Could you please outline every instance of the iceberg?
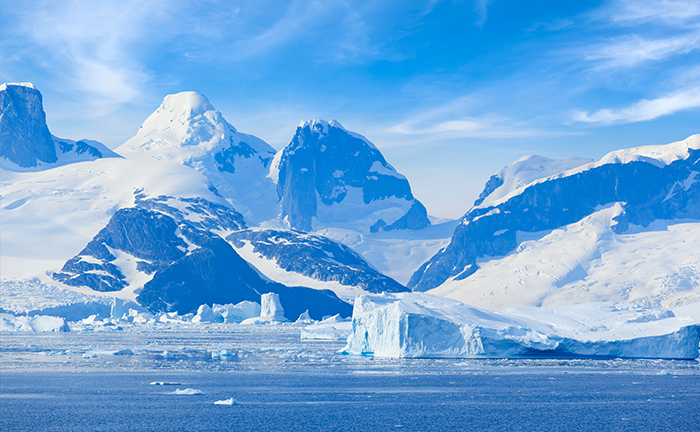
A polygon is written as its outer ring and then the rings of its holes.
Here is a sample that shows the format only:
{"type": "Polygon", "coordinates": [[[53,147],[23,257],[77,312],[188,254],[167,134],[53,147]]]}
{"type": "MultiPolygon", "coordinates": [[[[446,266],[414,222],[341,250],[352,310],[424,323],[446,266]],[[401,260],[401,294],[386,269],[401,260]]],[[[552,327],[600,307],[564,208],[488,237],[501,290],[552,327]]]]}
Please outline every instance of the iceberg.
{"type": "Polygon", "coordinates": [[[342,352],[346,354],[381,357],[466,358],[632,358],[695,359],[700,355],[700,303],[690,307],[692,311],[684,310],[680,317],[670,311],[661,311],[638,305],[617,303],[595,303],[547,308],[522,308],[493,311],[478,308],[453,300],[422,293],[403,293],[358,296],[354,303],[351,333],[342,352]]]}
{"type": "Polygon", "coordinates": [[[67,332],[71,331],[64,319],[60,317],[40,315],[32,316],[15,316],[11,314],[4,313],[0,313],[0,331],[41,332],[67,332]]]}
{"type": "Polygon", "coordinates": [[[251,317],[244,320],[241,324],[262,324],[276,322],[284,322],[288,321],[284,314],[284,310],[279,298],[279,294],[272,292],[261,295],[261,303],[260,316],[256,317],[251,317]]]}

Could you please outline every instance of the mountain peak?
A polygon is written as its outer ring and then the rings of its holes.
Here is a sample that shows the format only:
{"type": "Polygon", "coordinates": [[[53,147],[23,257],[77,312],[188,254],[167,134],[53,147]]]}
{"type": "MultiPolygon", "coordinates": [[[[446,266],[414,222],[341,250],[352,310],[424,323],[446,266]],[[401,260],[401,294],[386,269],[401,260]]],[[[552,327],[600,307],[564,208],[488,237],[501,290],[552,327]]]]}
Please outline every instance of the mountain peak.
{"type": "Polygon", "coordinates": [[[0,91],[8,90],[7,89],[8,86],[17,86],[30,88],[36,90],[36,89],[32,83],[28,82],[23,82],[25,83],[4,83],[0,85],[0,91]]]}
{"type": "Polygon", "coordinates": [[[300,122],[299,127],[303,129],[307,127],[311,129],[311,131],[318,133],[322,135],[327,135],[330,128],[337,128],[347,132],[347,131],[338,121],[334,119],[329,122],[321,119],[316,118],[309,120],[300,122]]]}
{"type": "Polygon", "coordinates": [[[206,97],[199,93],[191,91],[187,91],[175,94],[167,95],[156,112],[162,116],[166,116],[173,120],[178,119],[191,119],[204,114],[209,111],[216,111],[214,107],[206,97]]]}

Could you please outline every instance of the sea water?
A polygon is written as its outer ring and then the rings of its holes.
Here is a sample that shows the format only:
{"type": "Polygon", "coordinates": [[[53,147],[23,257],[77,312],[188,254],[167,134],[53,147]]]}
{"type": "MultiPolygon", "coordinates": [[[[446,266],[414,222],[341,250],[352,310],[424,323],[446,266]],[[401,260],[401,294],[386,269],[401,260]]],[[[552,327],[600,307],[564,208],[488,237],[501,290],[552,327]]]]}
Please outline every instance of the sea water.
{"type": "Polygon", "coordinates": [[[2,371],[0,375],[1,431],[177,431],[181,430],[282,431],[484,431],[489,430],[522,431],[700,431],[697,413],[700,406],[700,369],[698,361],[612,360],[537,360],[375,359],[338,355],[342,342],[300,341],[297,328],[282,326],[220,326],[204,330],[191,328],[40,335],[2,334],[2,371]],[[232,405],[214,404],[232,398],[232,405]]]}

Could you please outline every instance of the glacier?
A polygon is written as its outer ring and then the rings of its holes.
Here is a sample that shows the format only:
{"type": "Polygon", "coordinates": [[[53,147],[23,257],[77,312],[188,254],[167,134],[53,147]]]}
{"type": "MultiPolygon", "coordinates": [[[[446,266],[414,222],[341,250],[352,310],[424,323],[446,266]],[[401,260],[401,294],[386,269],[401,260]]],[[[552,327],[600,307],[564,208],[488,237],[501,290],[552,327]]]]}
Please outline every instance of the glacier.
{"type": "Polygon", "coordinates": [[[359,296],[354,303],[351,334],[342,353],[363,356],[421,358],[427,357],[464,358],[629,358],[694,359],[699,357],[700,337],[700,303],[674,311],[653,309],[638,305],[617,303],[595,303],[547,308],[518,308],[494,311],[477,308],[457,301],[423,293],[400,293],[359,296]]]}

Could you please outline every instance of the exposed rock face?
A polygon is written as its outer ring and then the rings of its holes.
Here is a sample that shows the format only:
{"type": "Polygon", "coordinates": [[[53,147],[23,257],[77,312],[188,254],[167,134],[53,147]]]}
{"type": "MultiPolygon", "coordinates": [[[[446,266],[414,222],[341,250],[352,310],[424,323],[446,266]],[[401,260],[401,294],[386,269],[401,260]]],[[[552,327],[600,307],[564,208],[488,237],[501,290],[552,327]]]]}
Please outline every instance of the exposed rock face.
{"type": "Polygon", "coordinates": [[[55,145],[46,123],[46,117],[43,107],[43,101],[41,93],[32,86],[16,84],[3,84],[0,88],[0,141],[2,145],[0,149],[0,156],[4,157],[21,167],[37,167],[37,160],[48,163],[54,163],[58,160],[55,145]]]}
{"type": "Polygon", "coordinates": [[[291,230],[256,229],[236,231],[226,238],[237,247],[243,247],[245,243],[250,243],[253,247],[254,252],[261,254],[265,258],[275,260],[278,266],[287,271],[297,273],[322,281],[336,281],[344,285],[357,286],[372,293],[408,291],[403,285],[373,269],[368,263],[349,247],[333,241],[324,237],[291,230]]]}
{"type": "Polygon", "coordinates": [[[413,197],[408,181],[388,164],[379,150],[364,137],[346,130],[336,121],[313,120],[301,124],[291,141],[281,154],[277,166],[273,166],[274,176],[278,179],[277,190],[282,202],[282,215],[286,217],[291,228],[307,231],[311,230],[314,217],[322,223],[356,223],[367,227],[374,226],[375,230],[404,229],[419,229],[429,225],[424,206],[413,197]]]}
{"type": "Polygon", "coordinates": [[[463,218],[455,230],[450,245],[426,263],[412,276],[408,286],[417,291],[424,291],[439,286],[450,278],[457,280],[465,279],[478,270],[476,259],[480,257],[505,255],[516,248],[516,231],[535,232],[557,228],[580,220],[602,206],[617,202],[623,203],[624,212],[614,219],[613,231],[620,233],[626,230],[629,224],[646,226],[656,219],[700,218],[700,138],[694,135],[684,143],[676,143],[658,147],[657,153],[635,149],[613,152],[600,162],[581,166],[577,169],[536,181],[497,200],[489,201],[487,197],[498,188],[499,180],[491,178],[477,204],[463,218]],[[489,205],[480,205],[483,201],[489,205]]]}
{"type": "Polygon", "coordinates": [[[98,141],[86,140],[76,141],[58,138],[50,134],[46,121],[41,93],[30,84],[23,84],[4,84],[0,86],[0,154],[8,163],[2,162],[2,168],[11,170],[20,169],[39,170],[75,162],[88,161],[106,157],[120,157],[98,141]]]}

